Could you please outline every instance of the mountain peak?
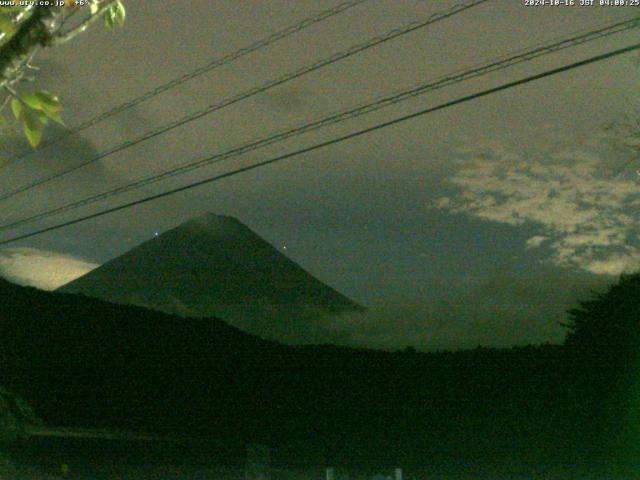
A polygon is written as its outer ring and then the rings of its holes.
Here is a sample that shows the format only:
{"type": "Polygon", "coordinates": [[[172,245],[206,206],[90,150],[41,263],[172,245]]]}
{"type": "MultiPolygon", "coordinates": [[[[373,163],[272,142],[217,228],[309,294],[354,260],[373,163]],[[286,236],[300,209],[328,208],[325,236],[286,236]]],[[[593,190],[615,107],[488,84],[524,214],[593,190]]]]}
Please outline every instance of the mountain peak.
{"type": "Polygon", "coordinates": [[[218,228],[230,227],[232,228],[240,225],[244,226],[236,217],[209,212],[191,219],[175,228],[183,228],[192,225],[204,226],[218,228]]]}
{"type": "Polygon", "coordinates": [[[362,307],[314,277],[267,242],[236,218],[231,216],[209,213],[192,219],[140,245],[61,288],[65,292],[81,293],[117,303],[134,304],[174,314],[191,317],[218,317],[237,327],[261,336],[282,341],[302,341],[312,328],[319,326],[330,316],[347,312],[361,311],[362,307]]]}
{"type": "Polygon", "coordinates": [[[240,224],[241,222],[235,217],[229,215],[217,214],[212,212],[208,212],[191,220],[200,221],[211,222],[240,224]]]}

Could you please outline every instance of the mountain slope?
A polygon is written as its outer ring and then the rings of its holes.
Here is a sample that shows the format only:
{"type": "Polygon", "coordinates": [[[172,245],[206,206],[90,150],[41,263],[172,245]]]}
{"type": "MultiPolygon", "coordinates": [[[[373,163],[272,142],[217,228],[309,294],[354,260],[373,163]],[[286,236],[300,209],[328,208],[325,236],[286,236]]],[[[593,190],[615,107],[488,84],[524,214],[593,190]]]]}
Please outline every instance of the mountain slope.
{"type": "Polygon", "coordinates": [[[83,296],[40,291],[34,288],[16,286],[0,278],[0,383],[19,391],[49,423],[68,425],[133,424],[172,421],[166,407],[171,406],[183,422],[184,418],[175,407],[192,402],[193,411],[222,408],[236,395],[238,386],[228,381],[267,352],[278,351],[278,346],[240,331],[217,319],[185,319],[138,307],[118,305],[83,296]],[[211,394],[211,385],[215,385],[222,395],[211,394]],[[202,410],[205,399],[209,406],[202,410]]]}
{"type": "Polygon", "coordinates": [[[191,220],[140,245],[61,288],[62,292],[81,293],[113,302],[139,305],[178,315],[197,317],[217,316],[246,331],[265,337],[285,341],[308,342],[319,339],[316,334],[321,330],[324,317],[347,312],[359,311],[363,308],[312,276],[233,217],[209,214],[191,220]]]}

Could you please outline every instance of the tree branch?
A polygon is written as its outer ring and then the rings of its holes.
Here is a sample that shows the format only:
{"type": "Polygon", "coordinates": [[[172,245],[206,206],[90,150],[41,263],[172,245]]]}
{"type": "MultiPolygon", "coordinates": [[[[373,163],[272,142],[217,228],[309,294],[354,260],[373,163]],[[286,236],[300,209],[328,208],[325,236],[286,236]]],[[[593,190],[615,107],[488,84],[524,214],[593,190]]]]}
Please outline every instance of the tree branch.
{"type": "Polygon", "coordinates": [[[96,12],[92,14],[72,29],[64,33],[58,33],[52,37],[50,45],[57,45],[71,40],[83,32],[94,22],[102,16],[111,6],[115,4],[117,0],[111,0],[105,2],[96,12]]]}
{"type": "Polygon", "coordinates": [[[12,78],[18,74],[26,61],[28,61],[34,50],[39,46],[47,46],[50,41],[49,26],[56,20],[63,15],[63,7],[35,7],[30,17],[21,24],[18,30],[7,43],[0,47],[0,88],[10,82],[12,78]]]}

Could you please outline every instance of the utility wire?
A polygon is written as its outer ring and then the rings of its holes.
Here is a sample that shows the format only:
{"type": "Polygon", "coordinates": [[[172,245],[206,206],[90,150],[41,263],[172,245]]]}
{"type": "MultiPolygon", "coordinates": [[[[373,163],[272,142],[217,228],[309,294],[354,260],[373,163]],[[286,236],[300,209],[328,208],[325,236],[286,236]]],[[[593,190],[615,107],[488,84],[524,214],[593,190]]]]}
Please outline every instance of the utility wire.
{"type": "Polygon", "coordinates": [[[0,231],[14,228],[27,223],[84,206],[169,178],[265,147],[305,133],[367,114],[423,94],[496,71],[571,47],[601,38],[631,28],[640,27],[640,16],[632,19],[620,22],[552,43],[513,54],[469,70],[464,70],[460,73],[456,72],[436,80],[379,99],[354,108],[339,112],[294,128],[273,134],[258,140],[251,141],[220,153],[147,176],[113,189],[82,199],[0,226],[0,231]]]}
{"type": "Polygon", "coordinates": [[[105,120],[132,108],[165,92],[201,75],[233,62],[249,54],[259,50],[323,21],[361,4],[369,0],[349,0],[341,3],[332,8],[315,14],[270,35],[236,51],[212,60],[208,63],[171,80],[146,92],[139,96],[112,108],[64,132],[58,136],[42,144],[37,151],[29,151],[10,160],[13,163],[40,152],[44,149],[58,143],[69,136],[85,130],[105,120]]]}
{"type": "Polygon", "coordinates": [[[243,167],[160,193],[87,215],[5,240],[0,241],[0,246],[58,229],[156,200],[203,185],[217,181],[278,162],[354,138],[447,108],[538,80],[640,49],[640,42],[630,46],[557,68],[510,82],[447,102],[406,115],[326,141],[247,166],[243,167]]]}
{"type": "Polygon", "coordinates": [[[467,2],[457,4],[446,11],[433,14],[425,20],[418,22],[414,22],[376,37],[295,71],[289,73],[246,91],[211,105],[199,111],[192,113],[131,140],[125,141],[73,166],[8,192],[0,194],[0,201],[4,200],[69,174],[114,154],[134,146],[208,115],[293,80],[384,43],[460,13],[490,0],[472,0],[467,2]]]}

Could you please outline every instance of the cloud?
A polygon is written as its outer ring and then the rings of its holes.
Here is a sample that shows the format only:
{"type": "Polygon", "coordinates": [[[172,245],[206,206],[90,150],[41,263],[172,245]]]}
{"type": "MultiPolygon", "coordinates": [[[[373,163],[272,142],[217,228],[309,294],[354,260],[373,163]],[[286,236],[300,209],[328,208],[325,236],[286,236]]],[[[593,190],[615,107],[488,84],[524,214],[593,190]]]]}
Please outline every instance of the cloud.
{"type": "Polygon", "coordinates": [[[614,275],[640,267],[640,229],[635,218],[640,202],[640,181],[634,176],[611,176],[611,158],[602,142],[602,137],[598,141],[570,151],[549,147],[544,151],[531,152],[526,156],[495,142],[458,151],[456,161],[459,168],[448,180],[452,193],[436,198],[432,207],[454,213],[465,214],[488,221],[516,226],[526,225],[536,227],[540,232],[526,240],[525,249],[547,247],[552,261],[555,265],[576,267],[592,273],[614,275]]]}
{"type": "Polygon", "coordinates": [[[526,247],[529,249],[530,248],[537,248],[541,246],[548,238],[545,236],[537,235],[528,239],[526,243],[526,247]]]}
{"type": "Polygon", "coordinates": [[[566,311],[576,306],[578,301],[590,298],[590,292],[604,290],[611,279],[580,271],[566,271],[553,265],[539,265],[535,270],[519,275],[497,272],[451,283],[446,294],[438,294],[418,300],[404,300],[399,299],[372,306],[364,313],[347,314],[325,319],[326,330],[334,334],[327,339],[337,344],[388,349],[401,349],[411,346],[424,350],[474,348],[479,345],[496,347],[563,342],[566,332],[560,323],[567,320],[566,311]]]}
{"type": "Polygon", "coordinates": [[[53,290],[65,284],[99,266],[98,264],[92,263],[77,257],[54,252],[29,248],[13,248],[0,251],[0,275],[11,281],[19,284],[32,286],[46,290],[53,290]]]}

